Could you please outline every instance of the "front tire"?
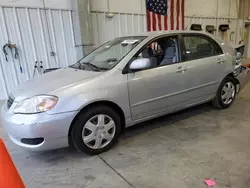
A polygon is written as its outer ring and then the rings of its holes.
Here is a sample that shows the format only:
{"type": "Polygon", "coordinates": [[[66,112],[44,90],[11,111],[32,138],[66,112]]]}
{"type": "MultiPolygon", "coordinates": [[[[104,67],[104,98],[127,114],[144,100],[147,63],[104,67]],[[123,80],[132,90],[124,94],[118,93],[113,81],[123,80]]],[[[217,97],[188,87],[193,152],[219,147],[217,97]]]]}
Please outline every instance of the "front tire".
{"type": "Polygon", "coordinates": [[[76,118],[72,126],[73,126],[71,133],[70,133],[72,141],[76,149],[80,151],[91,155],[95,155],[106,151],[110,149],[117,141],[120,135],[121,131],[121,118],[113,109],[108,106],[102,105],[97,105],[99,106],[94,106],[86,109],[80,112],[76,118]]]}
{"type": "Polygon", "coordinates": [[[233,103],[236,97],[236,86],[234,78],[228,76],[222,81],[221,85],[220,85],[215,97],[212,102],[212,103],[215,108],[224,109],[229,108],[233,103]]]}

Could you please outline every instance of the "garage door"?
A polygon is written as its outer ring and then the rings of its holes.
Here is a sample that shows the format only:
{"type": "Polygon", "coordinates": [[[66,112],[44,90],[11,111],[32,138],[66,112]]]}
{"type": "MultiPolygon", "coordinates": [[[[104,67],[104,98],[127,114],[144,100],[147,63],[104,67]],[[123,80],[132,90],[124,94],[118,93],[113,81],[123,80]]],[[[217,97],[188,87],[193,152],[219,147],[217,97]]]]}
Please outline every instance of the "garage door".
{"type": "Polygon", "coordinates": [[[72,11],[70,10],[45,9],[35,8],[0,7],[0,50],[1,48],[0,57],[0,99],[6,99],[9,92],[19,84],[33,77],[34,66],[36,61],[42,62],[44,68],[64,67],[76,62],[76,53],[74,37],[74,33],[72,19],[72,11]],[[7,44],[11,44],[16,45],[17,51],[13,48],[6,47],[4,54],[3,47],[7,44]],[[21,66],[22,72],[20,69],[21,66]]]}

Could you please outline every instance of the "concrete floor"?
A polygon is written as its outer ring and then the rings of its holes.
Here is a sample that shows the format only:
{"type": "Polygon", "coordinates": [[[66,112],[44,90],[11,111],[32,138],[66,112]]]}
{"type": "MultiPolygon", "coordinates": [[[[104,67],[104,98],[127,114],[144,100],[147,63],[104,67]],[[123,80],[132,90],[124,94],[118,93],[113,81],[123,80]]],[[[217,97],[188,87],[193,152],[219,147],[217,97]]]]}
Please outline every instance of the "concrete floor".
{"type": "Polygon", "coordinates": [[[174,114],[170,115],[150,121],[126,130],[119,142],[112,150],[98,156],[88,156],[70,149],[65,149],[41,153],[28,152],[14,145],[7,137],[1,125],[0,126],[0,135],[3,139],[12,157],[15,164],[28,188],[72,188],[127,188],[131,187],[142,188],[204,188],[207,186],[202,182],[206,178],[212,178],[217,184],[217,188],[250,188],[250,135],[250,86],[248,86],[238,97],[233,106],[229,109],[221,111],[215,109],[208,104],[203,105],[174,114]]]}

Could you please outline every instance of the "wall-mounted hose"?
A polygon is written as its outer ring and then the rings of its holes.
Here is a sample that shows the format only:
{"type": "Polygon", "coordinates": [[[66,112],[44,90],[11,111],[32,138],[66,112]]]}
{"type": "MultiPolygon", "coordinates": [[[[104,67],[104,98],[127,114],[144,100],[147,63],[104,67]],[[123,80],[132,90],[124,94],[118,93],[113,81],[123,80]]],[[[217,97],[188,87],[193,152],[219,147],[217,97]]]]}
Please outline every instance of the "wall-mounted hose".
{"type": "Polygon", "coordinates": [[[11,49],[10,50],[14,49],[14,58],[18,60],[19,62],[20,72],[23,73],[23,70],[20,62],[18,50],[15,44],[7,43],[3,46],[2,50],[5,56],[6,61],[8,62],[8,57],[7,48],[11,49]]]}

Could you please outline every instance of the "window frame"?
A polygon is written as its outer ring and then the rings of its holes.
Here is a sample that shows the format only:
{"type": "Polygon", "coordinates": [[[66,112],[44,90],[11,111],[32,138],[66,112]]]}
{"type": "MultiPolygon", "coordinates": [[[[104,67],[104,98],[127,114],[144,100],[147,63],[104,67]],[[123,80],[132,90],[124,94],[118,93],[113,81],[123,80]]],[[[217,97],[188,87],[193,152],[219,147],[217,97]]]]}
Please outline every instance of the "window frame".
{"type": "Polygon", "coordinates": [[[183,58],[183,62],[198,60],[200,59],[212,57],[224,54],[223,50],[219,44],[211,37],[204,34],[194,33],[184,33],[186,34],[181,34],[180,42],[181,44],[181,53],[183,58]],[[200,58],[196,58],[191,60],[187,60],[186,53],[186,48],[184,38],[187,37],[199,37],[204,39],[208,41],[212,45],[215,47],[216,46],[220,51],[220,53],[215,54],[217,55],[208,56],[200,58]]]}
{"type": "Polygon", "coordinates": [[[183,60],[184,57],[181,50],[181,34],[179,33],[175,33],[177,34],[166,34],[159,36],[156,37],[150,40],[138,50],[135,54],[128,62],[122,71],[122,74],[126,74],[138,72],[143,71],[159,68],[159,67],[170,66],[168,65],[160,65],[156,67],[140,70],[131,70],[129,67],[131,63],[135,60],[134,58],[138,56],[146,47],[155,41],[159,39],[170,37],[176,37],[178,52],[179,50],[178,57],[179,61],[175,63],[171,64],[172,65],[177,64],[183,62],[184,58],[183,60]]]}

